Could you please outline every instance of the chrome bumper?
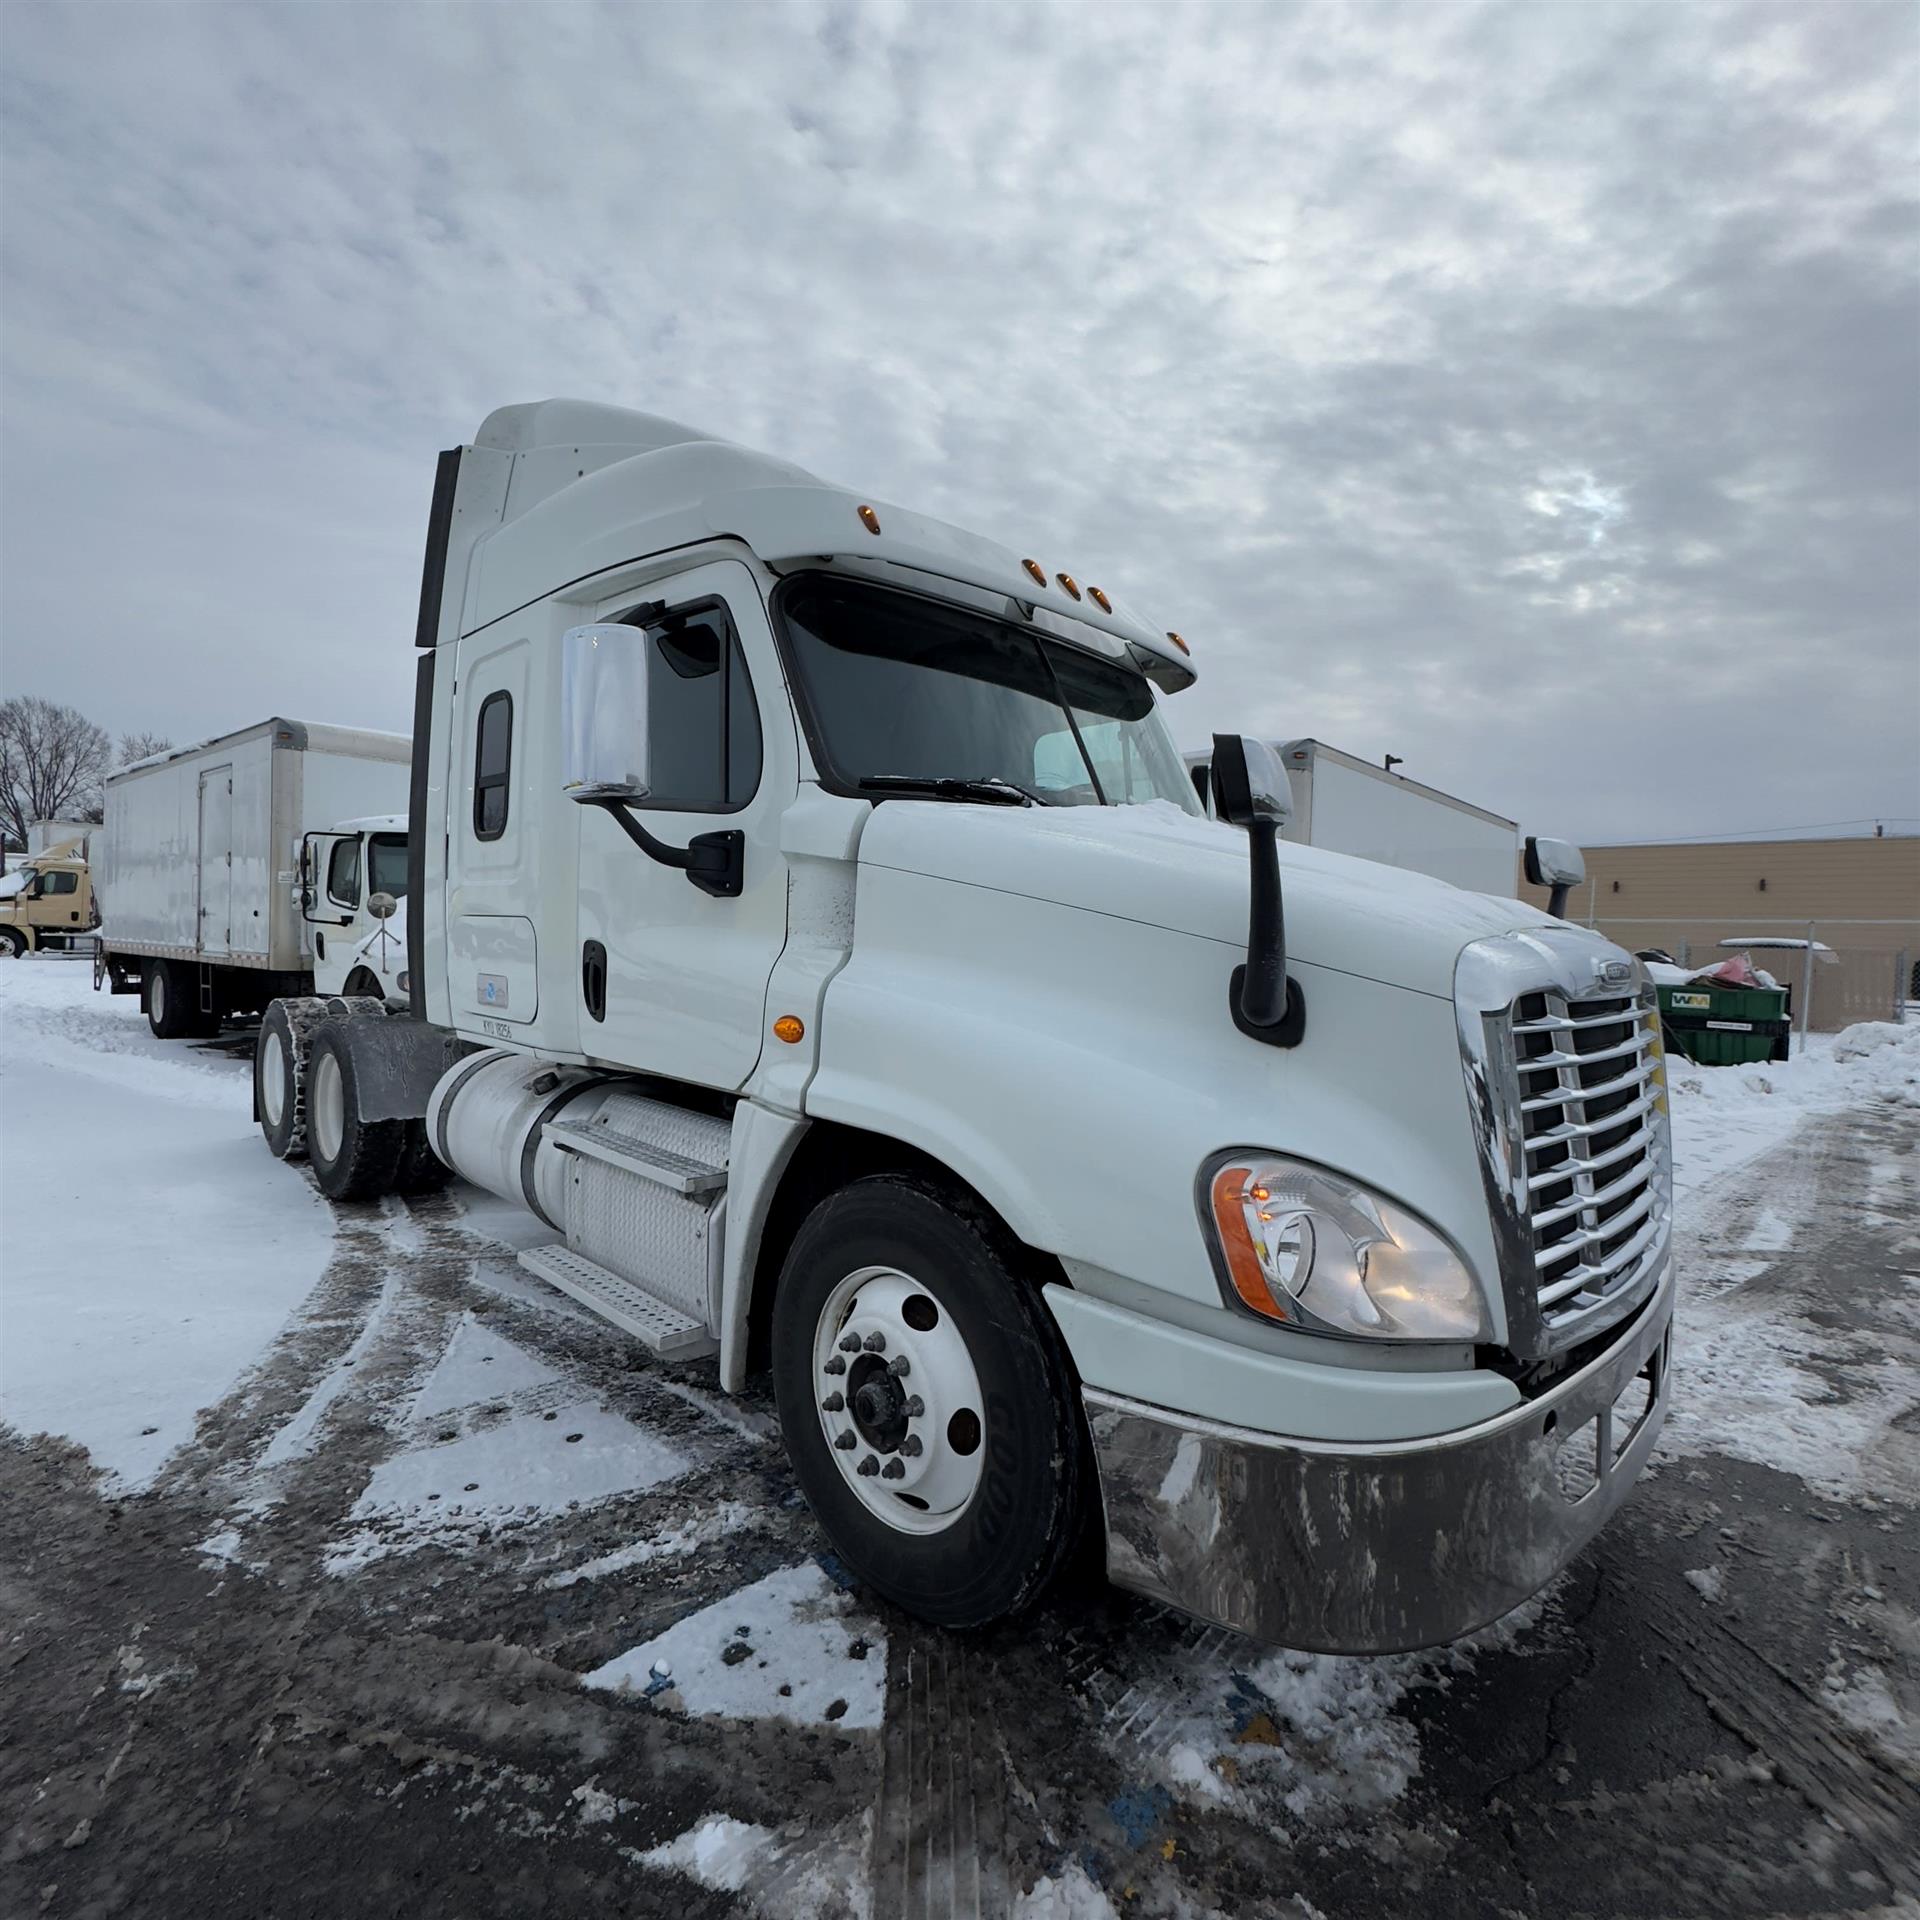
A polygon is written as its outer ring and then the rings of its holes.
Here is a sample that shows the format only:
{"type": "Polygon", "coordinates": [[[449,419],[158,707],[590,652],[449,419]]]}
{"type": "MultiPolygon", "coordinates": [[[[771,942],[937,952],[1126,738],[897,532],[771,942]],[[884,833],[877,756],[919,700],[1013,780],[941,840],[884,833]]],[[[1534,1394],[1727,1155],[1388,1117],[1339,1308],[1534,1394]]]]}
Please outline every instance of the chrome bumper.
{"type": "Polygon", "coordinates": [[[1651,1452],[1667,1409],[1673,1278],[1670,1266],[1648,1307],[1613,1348],[1533,1401],[1489,1421],[1451,1434],[1372,1446],[1303,1442],[1210,1422],[1090,1388],[1084,1392],[1105,1503],[1108,1576],[1115,1584],[1271,1643],[1314,1651],[1387,1653],[1443,1643],[1497,1618],[1539,1590],[1577,1554],[1624,1499],[1651,1452]]]}

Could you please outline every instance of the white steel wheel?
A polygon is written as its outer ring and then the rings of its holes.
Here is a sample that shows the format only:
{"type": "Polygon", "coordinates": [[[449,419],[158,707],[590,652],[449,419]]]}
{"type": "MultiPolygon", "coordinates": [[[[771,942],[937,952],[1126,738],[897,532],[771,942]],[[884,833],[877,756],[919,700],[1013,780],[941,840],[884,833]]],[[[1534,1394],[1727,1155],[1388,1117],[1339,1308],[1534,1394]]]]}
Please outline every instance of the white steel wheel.
{"type": "Polygon", "coordinates": [[[277,1129],[283,1120],[286,1100],[287,1061],[281,1034],[275,1029],[269,1029],[262,1034],[258,1057],[258,1085],[262,1114],[268,1126],[277,1129]]]}
{"type": "Polygon", "coordinates": [[[331,1050],[317,1052],[312,1064],[312,1079],[308,1097],[308,1124],[310,1141],[316,1156],[330,1165],[341,1158],[345,1132],[345,1094],[344,1081],[338,1058],[331,1050]]]}
{"type": "Polygon", "coordinates": [[[12,959],[21,957],[25,950],[25,939],[15,928],[0,929],[0,959],[12,959]]]}
{"type": "Polygon", "coordinates": [[[166,968],[157,968],[148,986],[148,1006],[150,1022],[156,1032],[161,1032],[169,1026],[171,1013],[170,1001],[171,989],[171,975],[166,968]]]}
{"type": "Polygon", "coordinates": [[[985,1459],[984,1399],[977,1370],[959,1327],[931,1287],[889,1267],[865,1267],[850,1273],[829,1293],[816,1324],[812,1350],[820,1418],[835,1465],[859,1500],[884,1523],[906,1533],[931,1533],[951,1526],[977,1493],[985,1459]]]}

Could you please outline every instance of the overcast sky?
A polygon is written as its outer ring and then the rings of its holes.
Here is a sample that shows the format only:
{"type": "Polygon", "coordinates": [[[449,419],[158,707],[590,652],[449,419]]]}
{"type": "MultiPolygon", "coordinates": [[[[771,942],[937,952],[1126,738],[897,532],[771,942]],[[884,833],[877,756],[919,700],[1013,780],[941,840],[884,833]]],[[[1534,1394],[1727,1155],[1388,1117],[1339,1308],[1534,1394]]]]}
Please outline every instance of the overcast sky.
{"type": "Polygon", "coordinates": [[[419,561],[435,455],[502,402],[572,394],[661,411],[1001,539],[1112,590],[1193,640],[1202,681],[1168,708],[1183,745],[1217,728],[1325,738],[1544,829],[1596,840],[1885,819],[1920,830],[1920,10],[1908,4],[1467,8],[777,7],[10,5],[0,26],[0,680],[82,706],[105,725],[196,738],[278,713],[398,728],[408,724],[419,561]]]}

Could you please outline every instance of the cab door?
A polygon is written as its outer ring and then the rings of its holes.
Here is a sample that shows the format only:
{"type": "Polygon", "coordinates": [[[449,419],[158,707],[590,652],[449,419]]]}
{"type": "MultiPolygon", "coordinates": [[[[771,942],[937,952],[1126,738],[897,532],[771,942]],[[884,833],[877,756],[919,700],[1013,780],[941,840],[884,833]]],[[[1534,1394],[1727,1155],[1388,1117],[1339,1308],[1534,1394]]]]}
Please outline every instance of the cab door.
{"type": "Polygon", "coordinates": [[[649,798],[634,804],[633,814],[655,838],[682,848],[697,835],[734,829],[744,834],[744,885],[737,898],[714,897],[643,853],[603,808],[576,806],[579,841],[577,990],[581,1052],[595,1059],[711,1088],[738,1089],[752,1074],[763,1045],[767,983],[787,935],[787,879],[779,845],[780,819],[798,789],[797,734],[768,619],[754,575],[740,562],[720,560],[646,589],[648,612],[635,615],[636,593],[605,604],[596,620],[644,619],[634,643],[646,648],[649,798]]]}

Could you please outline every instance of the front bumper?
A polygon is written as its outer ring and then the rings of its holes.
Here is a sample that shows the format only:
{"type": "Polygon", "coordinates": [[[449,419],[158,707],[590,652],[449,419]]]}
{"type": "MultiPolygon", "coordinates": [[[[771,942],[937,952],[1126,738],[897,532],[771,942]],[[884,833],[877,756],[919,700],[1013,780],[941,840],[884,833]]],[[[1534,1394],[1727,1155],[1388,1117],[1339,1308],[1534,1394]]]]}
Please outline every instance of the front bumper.
{"type": "Polygon", "coordinates": [[[1325,1652],[1392,1652],[1443,1643],[1499,1617],[1540,1589],[1580,1551],[1624,1499],[1651,1452],[1668,1406],[1673,1274],[1670,1265],[1652,1299],[1619,1341],[1587,1366],[1520,1408],[1459,1432],[1374,1446],[1304,1442],[1219,1424],[1090,1388],[1084,1391],[1106,1511],[1107,1575],[1116,1584],[1273,1644],[1325,1652]]]}

